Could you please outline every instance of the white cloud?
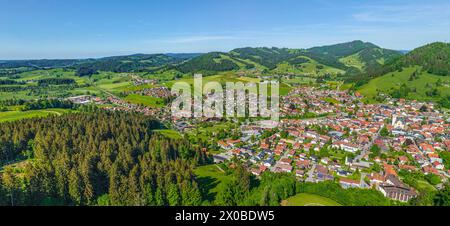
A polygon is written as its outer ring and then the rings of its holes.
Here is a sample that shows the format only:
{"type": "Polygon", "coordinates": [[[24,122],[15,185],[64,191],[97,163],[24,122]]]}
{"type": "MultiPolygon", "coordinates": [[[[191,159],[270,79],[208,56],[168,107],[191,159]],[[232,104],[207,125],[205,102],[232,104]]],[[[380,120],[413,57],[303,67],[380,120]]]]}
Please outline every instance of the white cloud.
{"type": "Polygon", "coordinates": [[[355,13],[352,17],[356,20],[362,22],[392,22],[397,23],[420,22],[428,22],[443,21],[450,18],[450,6],[449,2],[444,4],[432,4],[428,5],[424,4],[395,5],[368,5],[361,7],[361,12],[355,13]]]}

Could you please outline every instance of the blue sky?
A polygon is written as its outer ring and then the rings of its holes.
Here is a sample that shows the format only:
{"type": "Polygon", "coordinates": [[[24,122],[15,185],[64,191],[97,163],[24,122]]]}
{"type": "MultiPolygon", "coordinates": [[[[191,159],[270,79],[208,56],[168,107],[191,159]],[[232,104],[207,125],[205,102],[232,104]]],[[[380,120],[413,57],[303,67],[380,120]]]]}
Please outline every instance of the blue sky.
{"type": "Polygon", "coordinates": [[[375,43],[383,47],[402,50],[410,49],[435,41],[450,41],[450,2],[446,0],[408,0],[369,1],[365,0],[192,0],[66,0],[0,0],[0,59],[74,58],[94,57],[138,53],[194,52],[227,51],[237,47],[258,46],[302,48],[349,41],[358,39],[375,43]]]}

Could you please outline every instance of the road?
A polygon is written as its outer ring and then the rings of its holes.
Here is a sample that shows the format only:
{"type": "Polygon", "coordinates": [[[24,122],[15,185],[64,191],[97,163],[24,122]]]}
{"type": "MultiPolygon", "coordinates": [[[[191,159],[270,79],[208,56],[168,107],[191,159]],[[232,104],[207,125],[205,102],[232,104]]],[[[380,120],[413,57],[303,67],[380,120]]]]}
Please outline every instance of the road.
{"type": "Polygon", "coordinates": [[[307,172],[308,178],[307,177],[306,182],[315,182],[314,177],[314,173],[316,166],[316,164],[314,163],[311,169],[307,172]]]}

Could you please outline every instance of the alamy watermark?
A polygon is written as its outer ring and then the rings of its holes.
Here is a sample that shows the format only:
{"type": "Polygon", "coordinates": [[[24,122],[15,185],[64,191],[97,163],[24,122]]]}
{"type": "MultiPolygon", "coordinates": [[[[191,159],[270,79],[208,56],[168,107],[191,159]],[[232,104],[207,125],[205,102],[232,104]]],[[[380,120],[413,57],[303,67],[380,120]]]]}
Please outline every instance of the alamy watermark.
{"type": "Polygon", "coordinates": [[[245,83],[241,82],[226,82],[226,85],[214,81],[203,84],[203,78],[201,74],[195,74],[193,85],[186,82],[176,82],[172,87],[171,93],[177,97],[172,103],[171,109],[173,117],[184,118],[259,118],[270,119],[275,122],[279,121],[280,108],[279,99],[279,81],[249,82],[245,83]]]}

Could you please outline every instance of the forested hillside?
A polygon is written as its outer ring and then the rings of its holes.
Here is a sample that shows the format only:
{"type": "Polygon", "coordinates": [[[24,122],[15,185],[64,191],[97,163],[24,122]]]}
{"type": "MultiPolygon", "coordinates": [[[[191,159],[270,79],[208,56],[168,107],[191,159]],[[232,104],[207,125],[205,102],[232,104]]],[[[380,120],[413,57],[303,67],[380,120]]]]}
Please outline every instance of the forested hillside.
{"type": "Polygon", "coordinates": [[[429,73],[433,74],[446,76],[450,75],[450,43],[436,42],[416,49],[409,53],[404,56],[398,63],[397,67],[420,66],[429,73]]]}
{"type": "Polygon", "coordinates": [[[207,161],[206,154],[183,140],[171,140],[152,132],[160,124],[142,115],[99,111],[92,113],[82,113],[5,123],[0,128],[0,205],[150,205],[200,205],[202,199],[192,169],[197,164],[207,161]]]}
{"type": "Polygon", "coordinates": [[[353,41],[351,42],[344,43],[333,45],[331,45],[319,47],[314,47],[309,49],[309,52],[320,54],[328,55],[339,58],[342,57],[348,56],[359,52],[365,49],[377,48],[379,47],[371,43],[359,41],[353,41]]]}

